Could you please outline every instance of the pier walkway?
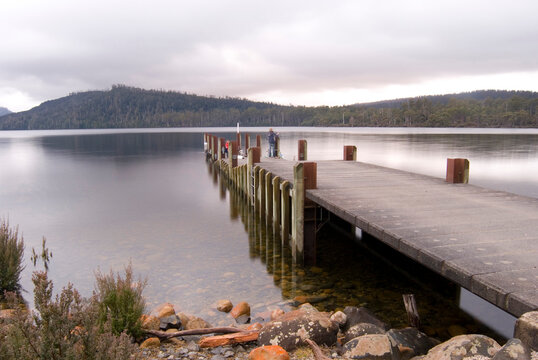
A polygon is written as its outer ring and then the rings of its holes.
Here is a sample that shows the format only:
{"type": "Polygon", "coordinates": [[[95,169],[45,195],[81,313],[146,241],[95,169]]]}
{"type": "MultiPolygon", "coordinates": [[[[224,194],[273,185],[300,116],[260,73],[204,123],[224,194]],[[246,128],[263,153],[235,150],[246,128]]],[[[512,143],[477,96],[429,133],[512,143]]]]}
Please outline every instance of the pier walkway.
{"type": "MultiPolygon", "coordinates": [[[[516,316],[538,308],[538,199],[525,197],[466,184],[450,184],[441,179],[353,161],[317,161],[317,189],[306,190],[305,197],[390,246],[508,312],[516,316]]],[[[262,158],[257,165],[276,176],[293,183],[295,162],[278,159],[262,158]]]]}

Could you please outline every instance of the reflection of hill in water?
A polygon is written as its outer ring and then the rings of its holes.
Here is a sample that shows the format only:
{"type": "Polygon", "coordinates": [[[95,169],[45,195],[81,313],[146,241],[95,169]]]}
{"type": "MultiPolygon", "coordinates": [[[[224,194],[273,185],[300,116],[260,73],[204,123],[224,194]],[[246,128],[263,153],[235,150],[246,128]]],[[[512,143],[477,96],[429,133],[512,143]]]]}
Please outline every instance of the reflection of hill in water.
{"type": "Polygon", "coordinates": [[[41,138],[42,146],[46,149],[56,151],[68,151],[76,155],[81,155],[94,157],[107,156],[135,156],[167,153],[175,153],[189,149],[200,151],[203,144],[203,133],[119,133],[117,134],[79,135],[67,136],[50,136],[41,138]]]}
{"type": "Polygon", "coordinates": [[[313,267],[303,267],[293,262],[289,245],[282,243],[279,231],[274,230],[271,221],[262,220],[247,203],[244,197],[233,189],[227,189],[224,181],[219,178],[222,199],[228,193],[230,204],[230,216],[234,219],[241,219],[249,236],[249,253],[251,258],[258,258],[266,267],[267,272],[272,275],[274,284],[281,289],[282,297],[288,300],[288,304],[298,305],[305,300],[314,304],[321,311],[334,311],[349,306],[363,306],[374,312],[379,318],[396,328],[408,327],[407,317],[401,295],[412,293],[416,297],[423,330],[432,336],[442,339],[447,339],[451,337],[448,331],[449,326],[459,326],[468,333],[483,333],[500,340],[502,336],[485,327],[458,307],[460,289],[456,285],[416,263],[374,239],[356,242],[333,227],[326,225],[319,231],[317,241],[317,265],[313,267]]]}

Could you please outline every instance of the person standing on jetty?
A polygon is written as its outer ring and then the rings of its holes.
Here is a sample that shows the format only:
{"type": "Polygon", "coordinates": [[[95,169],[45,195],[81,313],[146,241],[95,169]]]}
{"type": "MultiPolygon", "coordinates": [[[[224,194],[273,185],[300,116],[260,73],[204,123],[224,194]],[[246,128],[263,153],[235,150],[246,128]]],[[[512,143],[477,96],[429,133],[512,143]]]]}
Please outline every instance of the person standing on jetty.
{"type": "Polygon", "coordinates": [[[276,143],[278,138],[278,134],[273,132],[273,130],[274,129],[270,128],[267,137],[269,145],[269,157],[276,157],[276,143]]]}

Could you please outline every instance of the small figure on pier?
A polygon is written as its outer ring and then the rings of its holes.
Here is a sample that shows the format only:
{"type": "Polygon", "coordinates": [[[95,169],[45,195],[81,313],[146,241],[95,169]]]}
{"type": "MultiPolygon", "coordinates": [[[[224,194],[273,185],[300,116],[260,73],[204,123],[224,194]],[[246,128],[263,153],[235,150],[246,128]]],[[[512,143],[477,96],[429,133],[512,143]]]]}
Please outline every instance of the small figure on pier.
{"type": "Polygon", "coordinates": [[[273,128],[270,128],[267,137],[269,145],[269,157],[277,157],[277,150],[276,146],[277,142],[279,136],[278,133],[273,132],[273,128]]]}
{"type": "Polygon", "coordinates": [[[225,144],[224,154],[225,158],[229,158],[228,157],[229,141],[227,140],[225,144]]]}

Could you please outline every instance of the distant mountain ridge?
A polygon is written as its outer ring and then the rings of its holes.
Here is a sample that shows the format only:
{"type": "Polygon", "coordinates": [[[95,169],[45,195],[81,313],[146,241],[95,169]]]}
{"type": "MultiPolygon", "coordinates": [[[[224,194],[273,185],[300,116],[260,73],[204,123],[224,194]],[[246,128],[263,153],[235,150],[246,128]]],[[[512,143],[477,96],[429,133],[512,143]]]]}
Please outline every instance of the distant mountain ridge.
{"type": "Polygon", "coordinates": [[[12,113],[10,110],[4,107],[0,107],[0,116],[6,115],[12,113]]]}
{"type": "Polygon", "coordinates": [[[527,91],[509,91],[485,90],[456,94],[426,96],[333,107],[325,106],[312,107],[300,106],[285,106],[236,98],[203,96],[170,91],[148,90],[115,84],[110,90],[79,92],[58,99],[47,101],[28,111],[8,114],[0,117],[0,130],[114,128],[193,127],[234,126],[239,122],[242,126],[344,126],[369,127],[538,127],[538,93],[527,91]]]}

